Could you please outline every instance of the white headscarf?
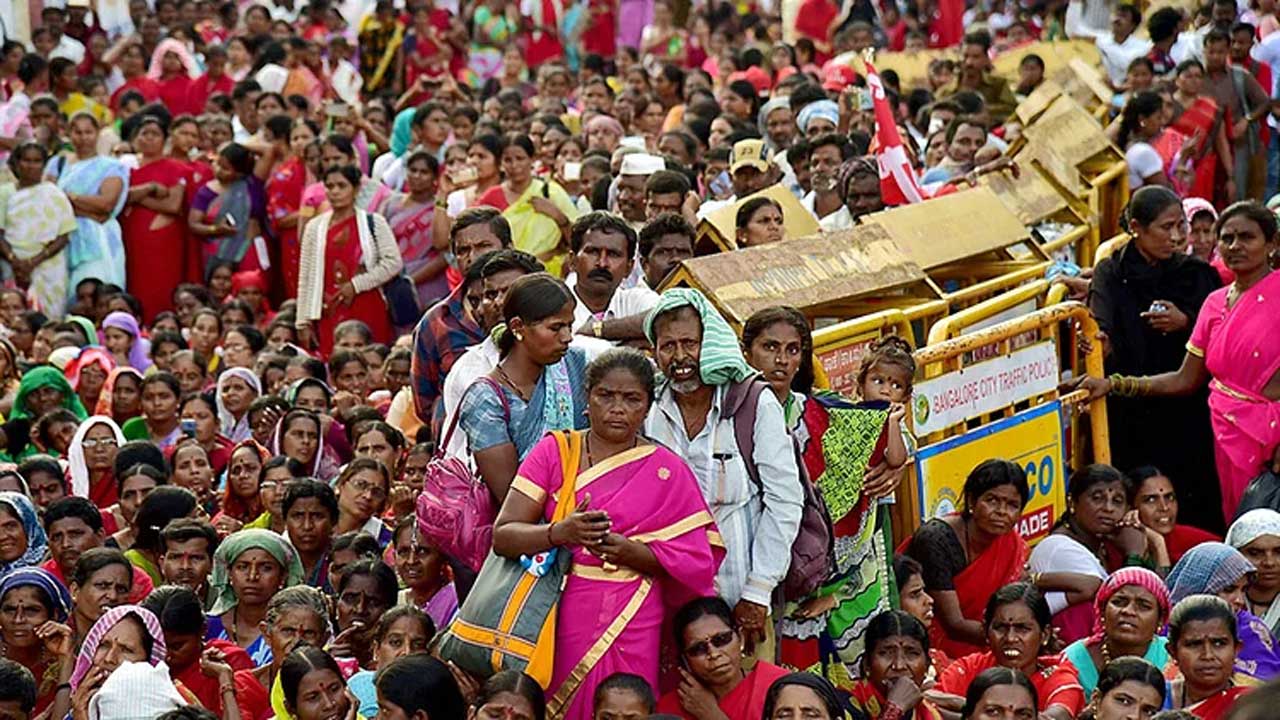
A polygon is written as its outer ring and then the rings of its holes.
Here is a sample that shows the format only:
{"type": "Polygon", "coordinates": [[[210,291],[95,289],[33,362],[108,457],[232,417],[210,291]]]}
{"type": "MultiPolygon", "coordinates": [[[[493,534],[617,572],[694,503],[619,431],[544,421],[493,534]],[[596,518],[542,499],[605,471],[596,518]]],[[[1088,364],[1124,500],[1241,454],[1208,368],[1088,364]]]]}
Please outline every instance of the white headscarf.
{"type": "Polygon", "coordinates": [[[118,446],[123,445],[126,441],[121,429],[110,416],[95,415],[82,422],[78,427],[68,448],[68,461],[71,478],[71,491],[73,496],[88,498],[90,492],[89,481],[90,481],[83,444],[89,430],[98,425],[105,425],[110,428],[118,446]]]}
{"type": "MultiPolygon", "coordinates": [[[[1240,550],[1262,536],[1275,536],[1280,538],[1280,512],[1265,508],[1259,508],[1244,513],[1230,525],[1224,542],[1235,549],[1240,550]]],[[[1280,597],[1271,603],[1267,610],[1259,615],[1265,624],[1274,632],[1280,625],[1280,597]]]]}
{"type": "Polygon", "coordinates": [[[1263,535],[1270,535],[1280,537],[1280,512],[1264,508],[1259,508],[1244,513],[1231,524],[1225,539],[1225,543],[1239,550],[1263,535]]]}
{"type": "Polygon", "coordinates": [[[255,391],[258,396],[262,396],[262,389],[258,377],[251,371],[245,368],[234,367],[223,371],[217,382],[215,394],[215,403],[220,425],[220,433],[235,443],[251,438],[252,434],[249,424],[249,415],[247,411],[237,420],[234,416],[223,404],[222,393],[226,379],[230,377],[238,378],[244,381],[255,391]]]}
{"type": "Polygon", "coordinates": [[[118,720],[124,718],[155,718],[169,711],[187,706],[187,702],[175,687],[166,662],[160,661],[154,666],[146,662],[124,662],[109,675],[99,690],[90,700],[88,716],[92,720],[118,720]]]}

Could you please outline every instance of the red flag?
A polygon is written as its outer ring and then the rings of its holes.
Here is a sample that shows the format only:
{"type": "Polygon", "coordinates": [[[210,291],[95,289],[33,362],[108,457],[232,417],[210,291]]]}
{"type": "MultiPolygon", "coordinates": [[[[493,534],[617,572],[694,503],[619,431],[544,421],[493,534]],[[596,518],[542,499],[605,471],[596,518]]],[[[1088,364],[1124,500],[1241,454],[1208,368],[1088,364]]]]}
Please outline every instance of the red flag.
{"type": "Polygon", "coordinates": [[[879,168],[882,200],[887,207],[920,202],[933,196],[933,192],[921,187],[909,158],[886,97],[880,78],[871,63],[864,61],[866,69],[866,81],[873,100],[876,123],[876,156],[879,168]]]}

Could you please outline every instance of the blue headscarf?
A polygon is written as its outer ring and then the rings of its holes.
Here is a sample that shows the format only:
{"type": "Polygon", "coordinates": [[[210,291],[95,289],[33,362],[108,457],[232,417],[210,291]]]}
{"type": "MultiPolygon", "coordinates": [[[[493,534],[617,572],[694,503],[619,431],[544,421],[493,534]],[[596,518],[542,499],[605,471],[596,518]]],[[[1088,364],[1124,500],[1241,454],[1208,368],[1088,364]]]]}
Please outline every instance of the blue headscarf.
{"type": "Polygon", "coordinates": [[[47,536],[39,521],[36,510],[30,499],[17,492],[6,491],[0,493],[0,504],[7,506],[18,518],[22,524],[27,540],[27,548],[19,558],[7,563],[0,563],[0,576],[14,569],[36,565],[43,561],[47,552],[47,536]]]}
{"type": "Polygon", "coordinates": [[[810,121],[815,118],[827,119],[834,125],[839,126],[839,106],[832,100],[819,100],[806,105],[797,116],[797,125],[801,133],[807,133],[810,121]]]}
{"type": "Polygon", "coordinates": [[[1174,604],[1193,594],[1215,594],[1234,584],[1242,577],[1255,571],[1255,567],[1237,550],[1229,545],[1219,542],[1203,542],[1186,552],[1171,570],[1165,581],[1170,593],[1170,600],[1174,604]]]}
{"type": "Polygon", "coordinates": [[[38,567],[23,567],[14,570],[0,578],[0,600],[11,590],[21,587],[32,586],[41,589],[49,599],[52,608],[51,619],[65,623],[71,612],[72,601],[68,590],[51,572],[38,567]]]}

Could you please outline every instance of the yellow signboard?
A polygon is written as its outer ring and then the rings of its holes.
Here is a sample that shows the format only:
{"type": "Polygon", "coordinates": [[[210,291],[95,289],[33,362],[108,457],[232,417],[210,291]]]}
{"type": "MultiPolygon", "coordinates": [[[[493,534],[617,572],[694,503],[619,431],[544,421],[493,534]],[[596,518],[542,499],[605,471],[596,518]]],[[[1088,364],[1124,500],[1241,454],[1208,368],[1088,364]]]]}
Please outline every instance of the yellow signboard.
{"type": "Polygon", "coordinates": [[[1030,499],[1018,524],[1019,532],[1031,543],[1046,536],[1064,511],[1068,470],[1066,464],[1060,401],[1053,401],[920,449],[916,457],[916,473],[922,521],[959,510],[963,501],[962,492],[966,477],[979,463],[991,458],[1004,458],[1017,463],[1025,469],[1030,490],[1030,499]]]}

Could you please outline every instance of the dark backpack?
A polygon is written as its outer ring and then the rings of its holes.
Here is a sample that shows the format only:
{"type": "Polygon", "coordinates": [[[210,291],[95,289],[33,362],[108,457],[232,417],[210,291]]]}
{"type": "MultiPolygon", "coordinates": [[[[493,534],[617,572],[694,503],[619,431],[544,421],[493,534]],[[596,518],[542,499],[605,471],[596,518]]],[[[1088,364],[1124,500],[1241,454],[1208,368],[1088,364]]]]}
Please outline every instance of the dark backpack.
{"type": "MultiPolygon", "coordinates": [[[[784,598],[789,601],[799,601],[811,595],[830,577],[836,567],[832,525],[828,510],[819,488],[809,478],[799,446],[792,438],[792,445],[803,495],[803,504],[799,530],[791,549],[790,565],[781,586],[784,598]]],[[[762,392],[771,391],[769,384],[757,376],[730,386],[725,397],[725,417],[732,417],[736,443],[751,482],[759,492],[763,492],[762,482],[754,461],[754,432],[759,398],[762,392]]]]}

